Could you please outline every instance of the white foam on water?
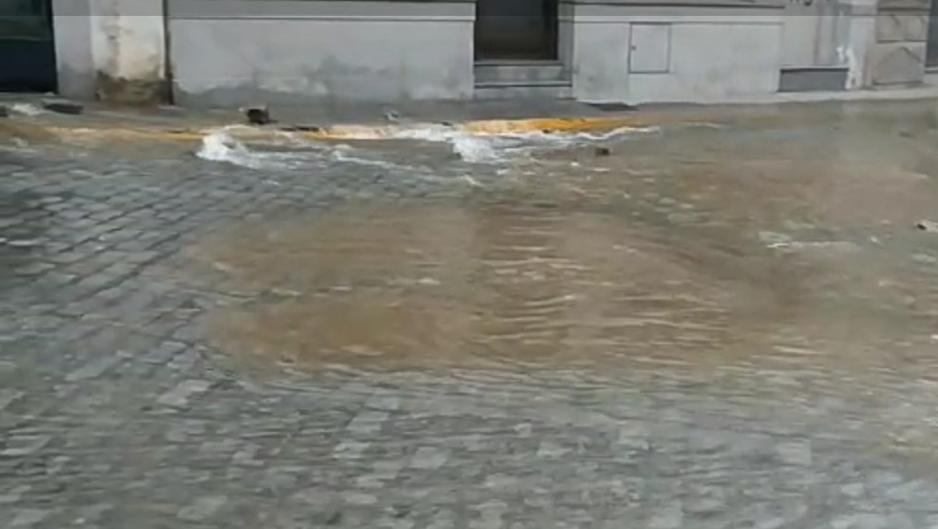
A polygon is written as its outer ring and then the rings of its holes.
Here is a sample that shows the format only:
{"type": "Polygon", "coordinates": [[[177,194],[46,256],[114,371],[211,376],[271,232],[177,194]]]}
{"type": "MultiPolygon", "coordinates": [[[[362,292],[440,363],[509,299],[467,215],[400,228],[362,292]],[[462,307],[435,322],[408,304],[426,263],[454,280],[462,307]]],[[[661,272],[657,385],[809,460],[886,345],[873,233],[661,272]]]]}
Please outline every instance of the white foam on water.
{"type": "Polygon", "coordinates": [[[417,167],[399,164],[385,160],[366,158],[352,154],[353,149],[347,145],[339,145],[332,151],[331,156],[336,161],[386,169],[393,169],[411,171],[419,171],[417,167]]]}
{"type": "Polygon", "coordinates": [[[13,112],[21,114],[28,116],[37,116],[46,112],[38,106],[34,104],[28,103],[14,103],[10,108],[13,112]]]}
{"type": "Polygon", "coordinates": [[[430,126],[401,130],[391,136],[396,139],[409,139],[436,142],[448,142],[458,135],[464,134],[452,127],[439,125],[437,126],[430,126]]]}
{"type": "Polygon", "coordinates": [[[460,136],[454,137],[450,140],[453,151],[463,160],[470,163],[489,163],[502,161],[491,139],[467,135],[460,136]]]}
{"type": "MultiPolygon", "coordinates": [[[[640,128],[624,127],[602,132],[583,132],[573,133],[536,131],[521,133],[487,134],[476,134],[445,125],[428,125],[395,131],[383,139],[401,139],[450,144],[453,152],[465,162],[475,164],[495,164],[530,155],[540,150],[570,148],[585,144],[610,140],[619,136],[659,132],[657,127],[640,128]]],[[[420,168],[364,155],[347,145],[329,147],[325,144],[312,143],[285,132],[270,141],[276,147],[299,147],[301,151],[264,151],[251,149],[234,137],[231,133],[244,126],[229,126],[211,132],[203,138],[201,147],[196,154],[201,159],[226,163],[254,169],[298,167],[328,160],[390,170],[420,171],[420,168]]]]}
{"type": "Polygon", "coordinates": [[[657,133],[661,129],[657,127],[622,127],[602,132],[583,132],[571,133],[534,131],[521,133],[475,134],[446,126],[429,126],[419,128],[409,129],[398,132],[394,136],[400,139],[409,139],[434,142],[445,142],[451,144],[454,152],[463,160],[470,163],[498,163],[519,155],[527,155],[538,150],[554,148],[569,148],[587,143],[607,141],[623,135],[657,133]]]}
{"type": "Polygon", "coordinates": [[[712,129],[721,130],[731,128],[727,125],[718,123],[704,122],[693,122],[685,125],[684,124],[684,128],[694,129],[699,128],[712,129]]]}
{"type": "Polygon", "coordinates": [[[302,150],[256,150],[250,148],[230,134],[241,126],[232,126],[214,130],[203,137],[201,147],[196,153],[196,157],[209,161],[221,162],[252,169],[288,169],[309,167],[322,163],[324,157],[320,147],[287,135],[282,135],[267,139],[265,143],[270,146],[281,147],[302,148],[302,150]]]}
{"type": "Polygon", "coordinates": [[[472,163],[490,163],[502,160],[496,149],[498,137],[491,136],[480,136],[464,132],[449,126],[433,125],[429,126],[402,130],[393,134],[394,139],[403,139],[450,144],[454,153],[458,155],[462,160],[472,163]]]}
{"type": "Polygon", "coordinates": [[[347,145],[330,146],[313,142],[285,133],[263,140],[263,145],[276,148],[286,147],[291,150],[263,150],[251,149],[231,133],[242,126],[229,126],[212,131],[202,138],[202,144],[196,153],[197,158],[209,161],[226,163],[252,169],[284,169],[307,168],[331,161],[392,170],[418,171],[418,168],[375,158],[368,158],[355,154],[353,148],[347,145]]]}
{"type": "Polygon", "coordinates": [[[264,168],[265,160],[249,149],[241,142],[232,137],[228,129],[220,129],[211,132],[202,138],[201,148],[196,152],[196,156],[206,161],[224,162],[243,167],[255,169],[264,168]]]}

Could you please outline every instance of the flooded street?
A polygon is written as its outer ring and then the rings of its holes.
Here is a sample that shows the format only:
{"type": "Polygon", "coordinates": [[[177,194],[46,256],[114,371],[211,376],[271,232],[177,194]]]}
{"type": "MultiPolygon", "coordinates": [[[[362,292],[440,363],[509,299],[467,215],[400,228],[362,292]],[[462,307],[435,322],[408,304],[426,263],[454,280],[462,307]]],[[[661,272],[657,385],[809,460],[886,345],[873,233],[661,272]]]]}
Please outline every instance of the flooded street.
{"type": "MultiPolygon", "coordinates": [[[[895,368],[898,348],[907,362],[926,361],[931,355],[935,296],[931,286],[938,239],[915,229],[915,221],[934,215],[938,189],[934,181],[933,116],[908,104],[886,109],[807,106],[710,111],[708,123],[691,120],[650,130],[624,131],[601,140],[571,138],[565,145],[550,137],[515,138],[515,151],[499,151],[501,138],[476,138],[497,160],[472,164],[452,158],[435,162],[437,185],[465,188],[446,198],[360,196],[322,211],[243,221],[222,228],[188,249],[195,262],[222,274],[228,287],[253,293],[249,301],[213,313],[210,328],[224,349],[317,371],[338,364],[364,369],[449,367],[632,370],[635,362],[661,363],[667,369],[718,367],[741,362],[756,370],[782,360],[820,373],[836,364],[849,371],[876,365],[895,368]]],[[[432,144],[401,142],[366,152],[375,159],[433,157],[432,144]]]]}
{"type": "Polygon", "coordinates": [[[642,110],[635,125],[606,131],[472,134],[437,125],[384,138],[313,141],[285,134],[263,143],[246,143],[221,129],[198,146],[154,145],[115,152],[111,146],[61,145],[40,156],[16,146],[0,186],[0,260],[11,265],[0,279],[0,383],[0,512],[11,506],[20,527],[82,522],[104,528],[142,520],[144,527],[355,527],[407,529],[640,528],[759,528],[912,529],[938,527],[938,235],[915,224],[938,219],[938,109],[932,101],[642,110]],[[44,487],[60,482],[67,505],[44,487]],[[87,240],[101,247],[70,260],[87,240]],[[99,223],[126,218],[130,223],[97,230],[99,223]],[[103,449],[101,429],[116,432],[103,449]]]}

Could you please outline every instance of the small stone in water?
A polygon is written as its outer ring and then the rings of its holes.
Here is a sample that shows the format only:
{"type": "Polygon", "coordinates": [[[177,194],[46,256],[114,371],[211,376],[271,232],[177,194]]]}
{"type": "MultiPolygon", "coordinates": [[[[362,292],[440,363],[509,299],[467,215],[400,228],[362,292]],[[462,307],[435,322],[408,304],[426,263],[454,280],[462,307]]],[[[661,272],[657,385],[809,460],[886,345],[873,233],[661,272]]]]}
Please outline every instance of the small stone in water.
{"type": "Polygon", "coordinates": [[[243,111],[249,123],[253,125],[265,125],[272,122],[269,111],[268,106],[254,106],[245,108],[244,107],[243,111]]]}
{"type": "Polygon", "coordinates": [[[82,104],[62,99],[44,99],[42,102],[42,106],[47,110],[63,114],[75,115],[83,113],[84,108],[82,104]]]}

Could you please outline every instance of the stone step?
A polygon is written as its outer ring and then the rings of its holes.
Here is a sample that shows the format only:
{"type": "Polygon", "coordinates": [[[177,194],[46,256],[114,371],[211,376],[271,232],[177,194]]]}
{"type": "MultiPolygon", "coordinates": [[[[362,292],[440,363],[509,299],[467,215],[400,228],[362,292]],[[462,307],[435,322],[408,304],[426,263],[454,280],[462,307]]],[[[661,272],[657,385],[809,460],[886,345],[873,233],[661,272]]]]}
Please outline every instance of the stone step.
{"type": "Polygon", "coordinates": [[[569,76],[560,61],[479,61],[475,63],[475,81],[477,85],[496,83],[515,83],[522,84],[534,81],[562,81],[569,80],[569,76]]]}
{"type": "Polygon", "coordinates": [[[531,81],[526,83],[510,82],[494,82],[477,84],[475,88],[475,99],[573,99],[572,86],[569,81],[531,81]]]}

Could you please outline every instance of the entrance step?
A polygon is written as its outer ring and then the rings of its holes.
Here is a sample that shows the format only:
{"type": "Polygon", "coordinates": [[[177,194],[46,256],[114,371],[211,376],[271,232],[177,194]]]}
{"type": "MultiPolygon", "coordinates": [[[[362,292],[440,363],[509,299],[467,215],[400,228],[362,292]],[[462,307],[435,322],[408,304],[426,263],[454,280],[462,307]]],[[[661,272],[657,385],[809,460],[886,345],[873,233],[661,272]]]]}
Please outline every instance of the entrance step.
{"type": "Polygon", "coordinates": [[[475,88],[475,99],[481,99],[569,99],[573,98],[572,87],[570,81],[534,81],[525,83],[489,83],[477,84],[475,88]]]}
{"type": "Polygon", "coordinates": [[[521,84],[530,82],[553,81],[566,81],[570,79],[562,63],[558,61],[532,61],[489,60],[485,61],[476,61],[474,70],[476,85],[496,83],[516,83],[521,84]]]}
{"type": "Polygon", "coordinates": [[[569,75],[561,62],[555,61],[488,60],[475,62],[475,99],[543,98],[548,99],[572,99],[572,86],[569,75]]]}

